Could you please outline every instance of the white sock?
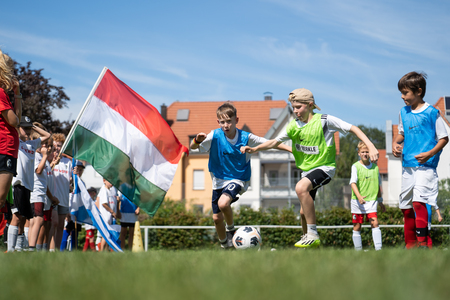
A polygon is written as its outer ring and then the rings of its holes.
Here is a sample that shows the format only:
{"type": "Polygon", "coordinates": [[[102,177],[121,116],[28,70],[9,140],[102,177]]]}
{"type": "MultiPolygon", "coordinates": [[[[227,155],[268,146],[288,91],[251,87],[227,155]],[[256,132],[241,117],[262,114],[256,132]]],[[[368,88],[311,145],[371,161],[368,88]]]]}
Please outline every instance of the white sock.
{"type": "Polygon", "coordinates": [[[362,243],[361,232],[359,231],[353,231],[352,239],[353,239],[354,246],[356,251],[362,250],[362,243]]]}
{"type": "Polygon", "coordinates": [[[231,231],[235,229],[234,227],[234,223],[230,224],[232,225],[228,225],[227,223],[226,228],[227,231],[231,231]]]}
{"type": "Polygon", "coordinates": [[[29,248],[28,239],[29,227],[24,227],[24,242],[23,246],[25,249],[29,248]]]}
{"type": "Polygon", "coordinates": [[[22,251],[23,249],[24,238],[24,234],[19,234],[17,237],[17,239],[15,247],[15,251],[22,251]]]}
{"type": "Polygon", "coordinates": [[[317,236],[318,236],[318,234],[316,224],[307,224],[307,233],[309,234],[313,234],[317,236]]]}
{"type": "Polygon", "coordinates": [[[375,228],[372,228],[372,235],[374,243],[375,249],[376,250],[381,250],[382,246],[382,236],[381,231],[379,227],[375,228]]]}
{"type": "Polygon", "coordinates": [[[10,225],[8,229],[8,241],[7,246],[8,252],[14,252],[18,236],[18,226],[16,226],[10,225]]]}

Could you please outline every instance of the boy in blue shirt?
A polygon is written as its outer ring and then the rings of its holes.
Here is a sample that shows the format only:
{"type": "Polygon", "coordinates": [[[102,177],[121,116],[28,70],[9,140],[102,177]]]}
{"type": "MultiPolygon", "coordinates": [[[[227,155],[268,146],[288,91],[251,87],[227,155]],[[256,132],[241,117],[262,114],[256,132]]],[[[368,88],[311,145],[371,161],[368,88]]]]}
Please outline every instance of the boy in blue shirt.
{"type": "MultiPolygon", "coordinates": [[[[237,110],[231,102],[226,102],[217,109],[217,122],[221,127],[212,131],[207,135],[201,131],[191,142],[190,149],[197,149],[201,152],[209,152],[209,162],[208,166],[211,174],[213,186],[212,205],[214,223],[222,248],[232,248],[232,238],[235,232],[231,203],[237,201],[239,194],[243,194],[249,186],[251,174],[250,159],[251,154],[241,154],[241,147],[249,146],[254,147],[266,141],[266,139],[241,130],[236,128],[239,119],[237,116],[237,110]],[[226,223],[225,228],[224,219],[226,223]]],[[[292,151],[288,146],[282,144],[277,148],[281,150],[292,151]]]]}
{"type": "Polygon", "coordinates": [[[448,142],[448,135],[443,121],[438,110],[423,100],[426,90],[426,73],[409,72],[398,81],[398,88],[406,105],[401,109],[398,128],[399,133],[393,142],[393,156],[402,157],[402,185],[399,200],[399,207],[403,213],[405,222],[404,227],[404,233],[406,248],[410,249],[418,246],[425,248],[427,244],[428,228],[427,224],[428,214],[426,203],[435,207],[437,198],[439,181],[436,169],[442,149],[448,142]]]}

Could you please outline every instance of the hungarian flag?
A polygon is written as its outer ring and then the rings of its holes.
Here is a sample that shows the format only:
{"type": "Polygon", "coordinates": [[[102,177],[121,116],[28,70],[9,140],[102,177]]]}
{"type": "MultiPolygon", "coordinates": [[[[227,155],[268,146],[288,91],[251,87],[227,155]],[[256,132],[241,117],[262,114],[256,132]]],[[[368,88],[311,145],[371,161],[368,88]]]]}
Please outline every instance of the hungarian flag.
{"type": "Polygon", "coordinates": [[[154,216],[172,183],[179,161],[183,153],[188,153],[188,149],[180,143],[167,123],[159,113],[157,109],[120,80],[109,69],[105,68],[102,72],[80,113],[62,149],[64,153],[77,159],[86,161],[92,165],[95,170],[149,215],[154,216]]]}

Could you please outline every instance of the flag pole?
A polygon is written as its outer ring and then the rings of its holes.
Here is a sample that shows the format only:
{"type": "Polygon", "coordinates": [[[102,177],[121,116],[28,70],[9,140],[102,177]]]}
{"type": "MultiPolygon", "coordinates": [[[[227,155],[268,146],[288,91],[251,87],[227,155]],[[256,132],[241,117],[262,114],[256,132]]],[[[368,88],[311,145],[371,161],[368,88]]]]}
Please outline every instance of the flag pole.
{"type": "Polygon", "coordinates": [[[104,75],[108,69],[107,67],[104,67],[96,82],[93,87],[84,104],[82,108],[69,133],[65,140],[65,141],[58,156],[59,157],[61,156],[61,152],[62,154],[66,148],[68,143],[74,132],[77,125],[87,106],[90,102],[92,97],[94,94],[104,75]]]}

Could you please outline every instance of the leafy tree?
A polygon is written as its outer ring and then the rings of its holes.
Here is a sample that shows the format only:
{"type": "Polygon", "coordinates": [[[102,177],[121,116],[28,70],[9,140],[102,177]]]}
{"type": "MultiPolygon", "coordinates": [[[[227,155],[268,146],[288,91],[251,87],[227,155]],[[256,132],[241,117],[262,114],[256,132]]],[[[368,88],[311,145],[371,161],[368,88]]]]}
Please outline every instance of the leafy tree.
{"type": "MultiPolygon", "coordinates": [[[[343,178],[350,178],[351,174],[351,165],[359,159],[357,153],[357,146],[360,140],[353,133],[349,133],[344,136],[340,136],[340,153],[336,159],[336,177],[343,178]]],[[[370,139],[377,149],[385,149],[385,132],[377,128],[371,127],[367,127],[363,125],[357,125],[367,136],[370,139]]]]}
{"type": "Polygon", "coordinates": [[[42,74],[43,69],[34,70],[30,68],[32,62],[28,62],[24,67],[15,61],[15,74],[19,81],[24,102],[22,107],[23,111],[22,115],[30,117],[32,121],[37,121],[44,125],[48,131],[55,133],[60,132],[67,134],[70,130],[70,128],[73,123],[66,121],[60,122],[62,121],[53,118],[52,111],[57,108],[60,109],[67,106],[67,101],[70,100],[64,91],[63,87],[52,85],[49,82],[50,79],[45,78],[42,74]]]}

